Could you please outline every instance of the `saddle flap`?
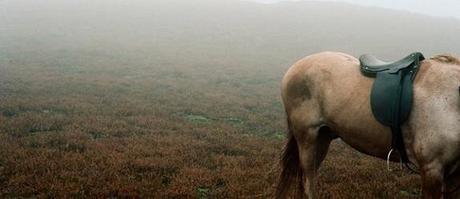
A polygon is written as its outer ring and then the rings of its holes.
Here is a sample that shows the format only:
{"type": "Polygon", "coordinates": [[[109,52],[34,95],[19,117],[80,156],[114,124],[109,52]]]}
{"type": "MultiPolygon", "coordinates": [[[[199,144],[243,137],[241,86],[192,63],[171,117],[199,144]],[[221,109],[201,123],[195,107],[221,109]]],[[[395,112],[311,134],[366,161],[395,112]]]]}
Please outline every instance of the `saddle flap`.
{"type": "Polygon", "coordinates": [[[371,100],[370,98],[372,112],[376,119],[381,123],[387,126],[399,125],[405,122],[409,116],[412,107],[413,87],[412,81],[410,75],[406,75],[408,71],[402,71],[394,75],[393,73],[385,72],[377,73],[376,79],[373,85],[371,93],[371,100]]]}

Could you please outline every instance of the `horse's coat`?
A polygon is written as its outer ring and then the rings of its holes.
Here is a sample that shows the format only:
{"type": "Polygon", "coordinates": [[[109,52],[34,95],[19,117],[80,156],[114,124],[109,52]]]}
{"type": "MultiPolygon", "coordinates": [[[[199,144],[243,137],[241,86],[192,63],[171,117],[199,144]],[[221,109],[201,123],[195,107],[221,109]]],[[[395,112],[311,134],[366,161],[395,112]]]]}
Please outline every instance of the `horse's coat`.
{"type": "MultiPolygon", "coordinates": [[[[298,188],[304,196],[314,197],[316,172],[327,152],[330,142],[338,137],[357,150],[376,157],[385,158],[391,146],[391,131],[375,120],[370,109],[369,96],[373,80],[360,74],[358,59],[346,54],[335,52],[323,52],[308,56],[294,64],[286,73],[282,82],[282,97],[287,115],[289,130],[289,139],[281,163],[283,169],[277,191],[277,197],[283,197],[292,183],[298,179],[298,188]]],[[[446,55],[440,55],[422,62],[419,72],[414,81],[414,98],[412,112],[407,122],[403,125],[404,139],[409,160],[417,165],[421,173],[423,194],[425,198],[439,198],[459,181],[460,169],[460,102],[458,89],[460,82],[460,61],[454,57],[446,55]]],[[[452,196],[445,193],[445,197],[452,196]]],[[[394,160],[400,160],[397,156],[394,160]]]]}

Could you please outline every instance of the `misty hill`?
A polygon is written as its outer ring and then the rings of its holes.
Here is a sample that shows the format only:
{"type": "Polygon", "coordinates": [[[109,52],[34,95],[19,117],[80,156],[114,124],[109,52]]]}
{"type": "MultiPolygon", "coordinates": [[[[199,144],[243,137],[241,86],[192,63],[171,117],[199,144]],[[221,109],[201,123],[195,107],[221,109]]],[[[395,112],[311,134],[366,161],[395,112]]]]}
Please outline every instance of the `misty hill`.
{"type": "MultiPolygon", "coordinates": [[[[386,58],[400,58],[411,51],[420,50],[428,56],[434,53],[445,52],[460,54],[460,48],[457,37],[460,32],[460,21],[430,17],[398,11],[363,7],[340,3],[308,2],[294,2],[269,5],[229,0],[0,0],[0,198],[71,198],[242,198],[270,198],[278,172],[276,166],[285,138],[286,125],[285,114],[280,98],[280,80],[287,67],[304,55],[323,50],[337,50],[357,55],[370,52],[386,58]]],[[[319,176],[319,198],[407,198],[421,195],[417,176],[403,172],[380,172],[386,169],[386,162],[363,155],[340,142],[332,144],[319,176]]]]}
{"type": "Polygon", "coordinates": [[[162,65],[170,63],[192,65],[196,66],[205,63],[225,67],[265,67],[285,68],[297,59],[308,54],[324,50],[343,51],[357,56],[363,53],[374,53],[387,59],[397,58],[413,51],[422,51],[428,56],[433,54],[446,52],[460,54],[460,21],[453,19],[432,17],[380,8],[366,7],[334,2],[287,2],[275,4],[261,4],[236,0],[218,1],[209,0],[179,1],[160,0],[152,2],[146,0],[124,1],[93,1],[83,0],[70,2],[57,0],[35,1],[0,1],[5,16],[1,18],[0,57],[2,61],[44,61],[64,58],[78,63],[82,60],[98,62],[102,59],[128,65],[162,65]]]}

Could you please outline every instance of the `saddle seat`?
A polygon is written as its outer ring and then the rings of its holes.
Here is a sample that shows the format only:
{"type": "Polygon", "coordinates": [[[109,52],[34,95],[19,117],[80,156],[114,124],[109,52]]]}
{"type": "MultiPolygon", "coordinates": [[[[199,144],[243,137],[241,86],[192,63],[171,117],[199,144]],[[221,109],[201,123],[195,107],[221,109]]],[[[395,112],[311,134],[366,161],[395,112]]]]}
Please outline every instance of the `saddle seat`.
{"type": "MultiPolygon", "coordinates": [[[[359,57],[361,67],[361,71],[365,76],[375,77],[378,72],[387,71],[390,73],[397,73],[399,70],[413,66],[418,68],[418,62],[423,59],[423,54],[419,52],[415,52],[397,61],[389,62],[383,61],[372,55],[368,54],[363,55],[359,57]]],[[[417,68],[414,68],[414,71],[417,71],[417,68]]]]}

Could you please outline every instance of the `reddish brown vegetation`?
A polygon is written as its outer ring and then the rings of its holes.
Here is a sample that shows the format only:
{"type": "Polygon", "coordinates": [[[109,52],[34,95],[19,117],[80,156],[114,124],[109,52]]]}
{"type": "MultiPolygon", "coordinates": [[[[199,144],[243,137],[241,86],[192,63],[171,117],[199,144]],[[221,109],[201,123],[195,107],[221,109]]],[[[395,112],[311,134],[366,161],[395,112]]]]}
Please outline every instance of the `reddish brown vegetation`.
{"type": "MultiPolygon", "coordinates": [[[[190,67],[185,64],[180,67],[135,67],[82,65],[77,67],[58,66],[54,67],[32,63],[10,63],[0,67],[0,197],[108,197],[201,198],[266,198],[271,196],[278,171],[276,166],[284,141],[284,114],[278,96],[279,91],[278,84],[283,70],[260,70],[261,68],[244,69],[235,67],[190,67]],[[220,75],[212,72],[218,70],[220,75]]],[[[417,177],[401,172],[387,172],[383,161],[362,155],[336,140],[320,172],[319,193],[322,198],[391,198],[412,197],[419,194],[417,177]]]]}

